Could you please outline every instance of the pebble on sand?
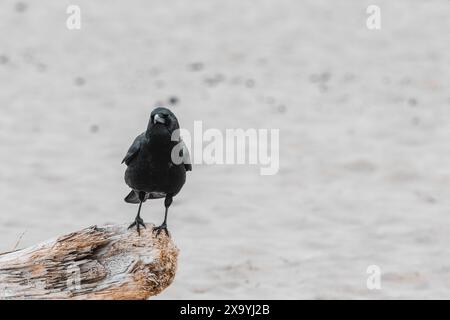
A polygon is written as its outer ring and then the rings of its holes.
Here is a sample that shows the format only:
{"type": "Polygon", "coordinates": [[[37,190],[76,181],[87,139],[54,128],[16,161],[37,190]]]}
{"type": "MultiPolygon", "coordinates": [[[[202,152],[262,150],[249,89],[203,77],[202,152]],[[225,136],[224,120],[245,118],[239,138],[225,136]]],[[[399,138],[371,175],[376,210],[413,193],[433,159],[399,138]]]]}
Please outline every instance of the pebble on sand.
{"type": "Polygon", "coordinates": [[[189,65],[189,69],[192,71],[200,71],[204,69],[204,64],[200,62],[194,62],[189,65]]]}
{"type": "Polygon", "coordinates": [[[411,106],[416,106],[418,102],[417,103],[417,99],[413,98],[409,98],[408,100],[408,104],[411,106]]]}
{"type": "Polygon", "coordinates": [[[221,82],[223,82],[225,80],[225,76],[221,74],[218,73],[212,77],[208,77],[204,79],[204,81],[207,85],[212,87],[215,86],[221,82]]]}
{"type": "Polygon", "coordinates": [[[9,61],[9,57],[5,55],[0,55],[0,64],[7,64],[9,61]]]}
{"type": "Polygon", "coordinates": [[[28,7],[27,3],[23,2],[20,1],[15,4],[15,11],[18,12],[24,12],[26,11],[28,7]]]}
{"type": "Polygon", "coordinates": [[[280,113],[285,113],[287,109],[285,105],[283,104],[282,104],[277,107],[277,111],[280,113]]]}
{"type": "Polygon", "coordinates": [[[99,130],[99,126],[95,124],[94,124],[90,126],[90,132],[93,133],[97,133],[99,130]]]}
{"type": "Polygon", "coordinates": [[[83,86],[86,82],[84,78],[82,77],[76,77],[74,80],[75,85],[78,86],[83,86]]]}
{"type": "Polygon", "coordinates": [[[172,105],[176,105],[178,103],[179,99],[175,96],[171,96],[169,99],[169,104],[172,105]]]}
{"type": "Polygon", "coordinates": [[[255,81],[252,79],[248,79],[245,84],[247,88],[253,88],[255,85],[255,81]]]}

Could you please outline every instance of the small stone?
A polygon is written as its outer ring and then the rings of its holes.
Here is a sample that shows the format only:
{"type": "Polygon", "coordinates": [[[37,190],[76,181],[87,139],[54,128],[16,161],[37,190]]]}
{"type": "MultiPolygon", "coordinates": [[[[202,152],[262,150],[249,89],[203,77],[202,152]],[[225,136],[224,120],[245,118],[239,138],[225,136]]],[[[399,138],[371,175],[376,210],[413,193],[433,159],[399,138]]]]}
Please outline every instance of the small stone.
{"type": "Polygon", "coordinates": [[[169,99],[169,103],[172,105],[176,105],[178,103],[179,99],[175,96],[171,96],[169,99]]]}
{"type": "Polygon", "coordinates": [[[411,106],[416,106],[418,102],[417,101],[415,98],[409,98],[408,100],[408,104],[411,106]]]}
{"type": "Polygon", "coordinates": [[[0,55],[0,64],[7,64],[9,61],[9,57],[5,55],[0,55]]]}
{"type": "Polygon", "coordinates": [[[153,67],[149,70],[149,74],[152,76],[156,76],[160,74],[161,73],[160,69],[156,68],[158,67],[153,67]]]}
{"type": "Polygon", "coordinates": [[[90,132],[93,133],[97,133],[99,130],[99,126],[95,124],[94,124],[90,126],[90,132]]]}
{"type": "Polygon", "coordinates": [[[280,113],[285,113],[286,111],[287,110],[285,105],[283,104],[282,104],[277,107],[277,111],[280,113]]]}
{"type": "Polygon", "coordinates": [[[199,71],[203,70],[204,66],[204,64],[200,62],[194,62],[196,63],[192,63],[189,65],[189,69],[192,71],[199,71]]]}
{"type": "Polygon", "coordinates": [[[255,85],[255,81],[252,79],[248,79],[245,84],[247,88],[253,88],[255,85]]]}
{"type": "Polygon", "coordinates": [[[328,82],[330,80],[331,76],[332,75],[328,72],[323,72],[320,76],[320,81],[323,82],[328,82]]]}
{"type": "Polygon", "coordinates": [[[78,86],[83,86],[85,83],[86,82],[84,78],[82,77],[76,77],[74,81],[75,85],[78,86]]]}
{"type": "Polygon", "coordinates": [[[15,4],[15,8],[16,12],[25,12],[27,9],[28,5],[24,2],[18,2],[15,4]]]}
{"type": "Polygon", "coordinates": [[[208,77],[204,79],[204,81],[208,86],[213,87],[217,85],[221,82],[225,80],[225,76],[221,74],[216,74],[216,75],[212,77],[208,77]]]}

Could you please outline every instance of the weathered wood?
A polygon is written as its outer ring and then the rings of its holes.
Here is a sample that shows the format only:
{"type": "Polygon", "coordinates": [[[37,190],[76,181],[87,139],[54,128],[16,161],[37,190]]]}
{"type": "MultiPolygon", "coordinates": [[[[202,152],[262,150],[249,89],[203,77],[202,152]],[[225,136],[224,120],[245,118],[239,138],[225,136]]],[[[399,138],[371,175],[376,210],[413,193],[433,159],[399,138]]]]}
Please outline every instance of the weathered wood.
{"type": "Polygon", "coordinates": [[[162,232],[156,237],[152,232],[153,225],[147,223],[147,229],[141,229],[140,237],[135,229],[127,230],[127,225],[92,227],[50,240],[22,250],[0,254],[0,299],[145,299],[159,293],[172,283],[176,273],[178,250],[173,241],[162,232]]]}

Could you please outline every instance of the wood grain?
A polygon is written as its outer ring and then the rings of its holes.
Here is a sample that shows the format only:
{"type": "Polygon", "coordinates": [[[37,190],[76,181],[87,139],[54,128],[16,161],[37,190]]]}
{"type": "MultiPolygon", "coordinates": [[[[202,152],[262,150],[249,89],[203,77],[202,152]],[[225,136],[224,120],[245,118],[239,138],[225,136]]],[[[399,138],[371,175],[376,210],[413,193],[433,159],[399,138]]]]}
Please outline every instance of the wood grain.
{"type": "Polygon", "coordinates": [[[139,236],[135,229],[127,231],[127,225],[109,225],[101,227],[94,226],[76,232],[43,242],[28,248],[7,253],[0,254],[0,299],[145,299],[158,294],[172,283],[176,273],[178,250],[173,241],[162,232],[157,238],[152,232],[153,225],[147,223],[147,228],[142,230],[139,236]]]}

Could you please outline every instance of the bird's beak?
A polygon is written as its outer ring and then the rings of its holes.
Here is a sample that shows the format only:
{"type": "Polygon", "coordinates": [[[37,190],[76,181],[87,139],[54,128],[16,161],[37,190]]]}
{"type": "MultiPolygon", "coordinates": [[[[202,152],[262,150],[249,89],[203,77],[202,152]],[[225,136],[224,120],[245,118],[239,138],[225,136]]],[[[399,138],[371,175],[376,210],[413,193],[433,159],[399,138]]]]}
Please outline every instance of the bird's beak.
{"type": "Polygon", "coordinates": [[[156,124],[158,122],[164,124],[165,124],[166,121],[165,120],[161,115],[157,114],[155,114],[154,119],[154,124],[156,124]]]}

